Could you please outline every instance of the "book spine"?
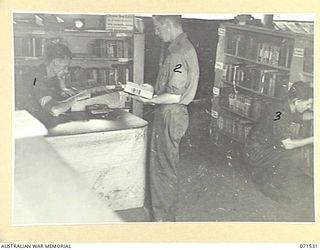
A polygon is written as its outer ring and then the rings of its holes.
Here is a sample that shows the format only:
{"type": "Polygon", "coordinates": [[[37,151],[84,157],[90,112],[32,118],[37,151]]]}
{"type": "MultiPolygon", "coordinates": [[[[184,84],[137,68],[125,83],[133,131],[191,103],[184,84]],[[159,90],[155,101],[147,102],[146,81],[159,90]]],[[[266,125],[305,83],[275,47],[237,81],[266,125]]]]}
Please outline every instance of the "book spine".
{"type": "Polygon", "coordinates": [[[122,57],[127,57],[129,56],[125,56],[125,52],[124,48],[125,46],[125,42],[123,41],[119,41],[120,43],[119,42],[120,53],[120,57],[124,58],[122,57]]]}
{"type": "Polygon", "coordinates": [[[261,106],[261,102],[258,98],[254,98],[253,100],[252,111],[252,115],[253,119],[257,120],[260,117],[262,105],[261,106]]]}
{"type": "Polygon", "coordinates": [[[129,81],[130,77],[130,73],[129,68],[126,68],[125,71],[125,84],[129,81]]]}
{"type": "Polygon", "coordinates": [[[99,85],[103,85],[103,75],[102,70],[103,69],[99,68],[98,73],[98,83],[99,85]]]}
{"type": "Polygon", "coordinates": [[[123,44],[124,48],[123,46],[124,56],[126,58],[132,57],[130,54],[130,50],[131,44],[130,46],[130,41],[126,40],[123,44]]]}
{"type": "Polygon", "coordinates": [[[269,48],[269,51],[268,64],[272,64],[273,60],[273,56],[274,46],[272,43],[269,48]]]}
{"type": "Polygon", "coordinates": [[[34,37],[29,38],[31,39],[31,48],[32,46],[31,51],[31,55],[32,57],[36,57],[36,38],[34,37]]]}
{"type": "Polygon", "coordinates": [[[14,52],[15,56],[22,56],[23,54],[23,49],[22,51],[23,45],[22,46],[23,39],[20,37],[14,37],[14,52]]]}
{"type": "Polygon", "coordinates": [[[32,42],[30,37],[24,37],[26,38],[22,38],[22,56],[26,56],[28,57],[32,56],[32,42]]]}
{"type": "Polygon", "coordinates": [[[282,43],[280,47],[280,53],[279,66],[286,67],[286,62],[288,57],[287,52],[288,54],[288,48],[287,41],[285,38],[282,42],[282,43]]]}
{"type": "Polygon", "coordinates": [[[119,73],[120,67],[116,67],[115,70],[114,80],[114,84],[118,84],[119,80],[119,73]]]}
{"type": "Polygon", "coordinates": [[[257,61],[260,62],[262,62],[264,50],[263,49],[263,45],[264,44],[260,43],[258,45],[257,57],[257,61]]]}
{"type": "Polygon", "coordinates": [[[105,57],[110,58],[114,57],[113,56],[113,48],[111,44],[110,45],[110,41],[106,40],[105,41],[105,57]]]}
{"type": "Polygon", "coordinates": [[[275,92],[275,74],[271,74],[269,80],[269,88],[268,95],[270,96],[274,96],[275,92]]]}
{"type": "Polygon", "coordinates": [[[239,55],[240,43],[241,42],[240,39],[240,35],[236,35],[235,46],[235,55],[238,56],[239,55]]]}

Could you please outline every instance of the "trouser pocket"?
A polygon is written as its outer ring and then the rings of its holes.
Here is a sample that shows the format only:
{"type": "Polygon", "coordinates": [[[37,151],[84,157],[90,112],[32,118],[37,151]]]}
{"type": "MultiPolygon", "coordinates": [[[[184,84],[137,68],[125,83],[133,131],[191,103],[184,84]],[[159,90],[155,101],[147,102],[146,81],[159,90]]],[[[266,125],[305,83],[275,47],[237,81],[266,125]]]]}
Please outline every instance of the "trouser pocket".
{"type": "Polygon", "coordinates": [[[171,118],[169,124],[169,135],[171,140],[175,143],[180,143],[181,138],[183,137],[186,132],[187,129],[189,124],[189,118],[187,108],[184,106],[180,106],[173,110],[170,114],[171,118]]]}

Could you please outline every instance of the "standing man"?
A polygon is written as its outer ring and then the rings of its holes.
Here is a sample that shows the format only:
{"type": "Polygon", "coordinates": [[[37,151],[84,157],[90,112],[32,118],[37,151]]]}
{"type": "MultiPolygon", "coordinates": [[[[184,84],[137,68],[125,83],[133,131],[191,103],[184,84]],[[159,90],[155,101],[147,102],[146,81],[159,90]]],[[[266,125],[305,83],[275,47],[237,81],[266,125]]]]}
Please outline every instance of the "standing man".
{"type": "Polygon", "coordinates": [[[151,213],[154,221],[175,221],[178,199],[178,180],[179,144],[188,127],[189,121],[187,106],[194,98],[197,90],[199,75],[199,66],[196,51],[184,32],[181,25],[181,16],[175,15],[155,15],[153,18],[155,33],[165,42],[171,42],[165,54],[167,55],[163,63],[161,62],[159,71],[154,90],[155,94],[151,100],[140,98],[143,103],[155,104],[155,111],[152,130],[150,152],[150,171],[151,213]]]}

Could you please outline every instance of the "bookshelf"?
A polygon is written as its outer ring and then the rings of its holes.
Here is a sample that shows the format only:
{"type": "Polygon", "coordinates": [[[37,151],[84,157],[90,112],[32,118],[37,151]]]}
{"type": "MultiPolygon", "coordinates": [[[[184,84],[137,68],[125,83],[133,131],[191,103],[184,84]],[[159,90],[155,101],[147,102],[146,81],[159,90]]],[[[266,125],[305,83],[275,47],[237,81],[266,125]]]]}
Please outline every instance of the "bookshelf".
{"type": "MultiPolygon", "coordinates": [[[[219,40],[217,48],[215,68],[215,76],[213,88],[210,131],[210,136],[214,144],[224,150],[240,152],[251,127],[257,122],[263,106],[270,102],[280,101],[285,97],[290,86],[294,82],[300,80],[313,84],[313,32],[300,33],[286,30],[269,29],[262,27],[226,23],[221,25],[218,30],[219,40]]],[[[313,175],[313,149],[311,145],[299,149],[300,158],[306,162],[306,171],[313,175]]],[[[312,135],[312,121],[300,127],[299,134],[312,135]]],[[[292,27],[292,24],[286,26],[283,21],[278,27],[292,27]]],[[[307,23],[302,25],[307,28],[307,23]]]]}
{"type": "MultiPolygon", "coordinates": [[[[16,79],[31,67],[33,67],[43,63],[45,48],[48,41],[53,40],[66,44],[70,49],[73,55],[67,80],[67,86],[72,86],[78,89],[81,89],[104,86],[115,86],[120,84],[124,85],[128,81],[132,81],[138,83],[143,83],[144,69],[144,33],[131,30],[120,31],[112,30],[94,29],[74,29],[58,24],[54,26],[38,25],[32,23],[28,25],[20,25],[18,21],[14,23],[14,59],[16,79]]],[[[121,107],[141,117],[143,108],[142,104],[134,100],[129,95],[122,93],[119,95],[121,107]]]]}

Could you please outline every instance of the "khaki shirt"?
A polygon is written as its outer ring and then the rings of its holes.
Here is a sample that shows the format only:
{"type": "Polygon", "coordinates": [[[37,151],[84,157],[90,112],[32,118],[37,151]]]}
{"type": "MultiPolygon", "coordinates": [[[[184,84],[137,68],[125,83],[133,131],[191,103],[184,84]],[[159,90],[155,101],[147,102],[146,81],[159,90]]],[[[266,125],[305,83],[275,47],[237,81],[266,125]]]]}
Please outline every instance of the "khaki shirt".
{"type": "Polygon", "coordinates": [[[155,87],[155,94],[158,95],[166,93],[181,95],[181,99],[179,104],[187,105],[194,99],[196,92],[198,84],[199,76],[199,67],[197,55],[195,50],[193,46],[187,37],[186,33],[182,33],[169,45],[168,50],[168,54],[164,62],[160,67],[155,87]]]}

